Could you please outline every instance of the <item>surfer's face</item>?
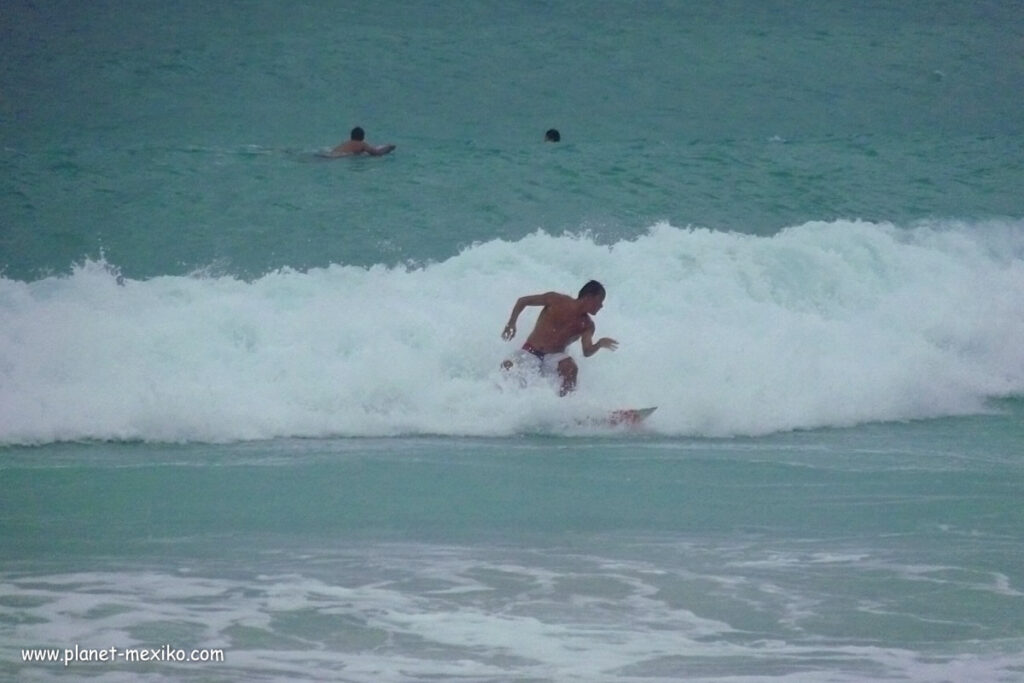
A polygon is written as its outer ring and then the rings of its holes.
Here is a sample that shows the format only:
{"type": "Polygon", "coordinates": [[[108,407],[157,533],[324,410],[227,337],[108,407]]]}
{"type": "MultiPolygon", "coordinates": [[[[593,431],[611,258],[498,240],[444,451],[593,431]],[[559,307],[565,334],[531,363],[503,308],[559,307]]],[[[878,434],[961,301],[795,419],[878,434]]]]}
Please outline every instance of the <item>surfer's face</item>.
{"type": "Polygon", "coordinates": [[[603,306],[604,296],[589,296],[584,298],[586,314],[587,313],[592,315],[597,313],[603,306]]]}

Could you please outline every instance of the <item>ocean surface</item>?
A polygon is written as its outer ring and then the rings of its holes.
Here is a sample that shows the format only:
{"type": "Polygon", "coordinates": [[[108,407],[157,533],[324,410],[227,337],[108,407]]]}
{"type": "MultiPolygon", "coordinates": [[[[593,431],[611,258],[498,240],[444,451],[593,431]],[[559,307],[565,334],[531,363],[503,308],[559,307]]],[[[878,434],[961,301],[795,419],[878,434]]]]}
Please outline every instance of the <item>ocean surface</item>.
{"type": "Polygon", "coordinates": [[[0,681],[361,682],[1024,681],[1024,7],[1018,2],[475,0],[420,2],[8,0],[0,10],[0,681]],[[579,390],[563,399],[545,379],[505,377],[498,365],[527,336],[537,309],[527,309],[512,343],[499,336],[517,296],[554,290],[573,294],[590,278],[608,288],[596,331],[620,343],[580,362],[579,390]],[[388,157],[326,160],[318,156],[359,124],[371,143],[398,145],[388,157]],[[610,427],[595,420],[616,408],[658,406],[642,427],[610,427]],[[164,655],[129,662],[128,649],[164,655]],[[542,142],[553,126],[563,141],[542,142]]]}

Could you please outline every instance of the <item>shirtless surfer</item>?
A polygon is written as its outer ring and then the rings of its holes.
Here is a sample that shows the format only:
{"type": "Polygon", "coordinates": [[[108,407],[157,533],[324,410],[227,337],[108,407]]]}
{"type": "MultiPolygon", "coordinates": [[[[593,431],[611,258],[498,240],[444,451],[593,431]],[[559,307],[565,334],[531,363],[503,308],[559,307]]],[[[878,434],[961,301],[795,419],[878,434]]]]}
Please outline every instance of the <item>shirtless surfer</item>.
{"type": "Polygon", "coordinates": [[[533,330],[522,347],[511,359],[505,360],[502,364],[503,369],[508,370],[518,363],[528,367],[532,366],[543,374],[556,374],[561,378],[560,396],[564,396],[575,389],[578,369],[575,360],[564,351],[570,345],[580,338],[584,356],[589,357],[602,348],[616,350],[618,342],[605,336],[594,342],[595,326],[590,316],[596,314],[603,306],[606,291],[599,282],[592,280],[585,284],[575,299],[568,295],[555,292],[523,296],[517,300],[502,334],[503,339],[510,340],[516,335],[516,320],[526,306],[543,306],[533,330]]]}
{"type": "Polygon", "coordinates": [[[333,158],[366,154],[372,156],[379,156],[387,154],[395,149],[395,145],[391,144],[387,144],[379,146],[373,146],[365,142],[365,133],[363,129],[357,126],[350,133],[350,139],[336,146],[329,152],[322,156],[333,158]]]}

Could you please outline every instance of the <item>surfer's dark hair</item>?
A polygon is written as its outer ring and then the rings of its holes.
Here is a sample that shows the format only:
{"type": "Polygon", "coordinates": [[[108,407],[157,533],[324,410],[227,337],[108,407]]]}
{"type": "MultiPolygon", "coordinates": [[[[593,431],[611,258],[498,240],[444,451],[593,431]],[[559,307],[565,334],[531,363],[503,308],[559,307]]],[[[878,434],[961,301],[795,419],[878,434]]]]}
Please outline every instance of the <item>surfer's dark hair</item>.
{"type": "Polygon", "coordinates": [[[553,128],[546,131],[545,138],[547,141],[558,142],[560,141],[560,132],[556,129],[553,128]]]}
{"type": "Polygon", "coordinates": [[[360,141],[364,140],[365,136],[365,132],[362,128],[357,126],[351,130],[350,136],[352,140],[360,141]]]}
{"type": "Polygon", "coordinates": [[[584,285],[580,290],[578,294],[578,298],[581,298],[589,296],[605,296],[605,290],[602,284],[595,280],[591,280],[584,285]]]}

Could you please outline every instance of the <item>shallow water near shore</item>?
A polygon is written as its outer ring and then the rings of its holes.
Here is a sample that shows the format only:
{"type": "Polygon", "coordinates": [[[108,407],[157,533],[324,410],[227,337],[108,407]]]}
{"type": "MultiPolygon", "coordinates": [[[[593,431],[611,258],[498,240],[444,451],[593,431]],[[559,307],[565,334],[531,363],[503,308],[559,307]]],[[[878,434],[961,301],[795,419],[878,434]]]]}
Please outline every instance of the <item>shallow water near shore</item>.
{"type": "MultiPolygon", "coordinates": [[[[680,439],[637,434],[591,437],[305,439],[222,445],[87,444],[15,449],[5,458],[4,538],[13,541],[0,584],[7,633],[25,647],[72,642],[94,647],[143,643],[225,649],[226,663],[133,669],[143,679],[206,680],[210,677],[268,680],[415,680],[440,676],[487,680],[709,680],[737,676],[783,680],[1012,680],[1021,673],[1020,511],[1016,499],[1021,483],[1019,405],[1002,414],[733,439],[680,439]]],[[[83,668],[103,679],[124,676],[125,664],[33,669],[7,659],[10,674],[54,681],[83,668]]]]}

